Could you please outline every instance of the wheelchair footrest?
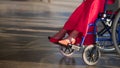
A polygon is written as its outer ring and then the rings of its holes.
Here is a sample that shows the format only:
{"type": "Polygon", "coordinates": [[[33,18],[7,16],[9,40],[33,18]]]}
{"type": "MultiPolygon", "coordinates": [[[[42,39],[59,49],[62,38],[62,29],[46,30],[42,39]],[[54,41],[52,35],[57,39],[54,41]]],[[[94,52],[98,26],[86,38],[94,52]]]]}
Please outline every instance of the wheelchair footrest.
{"type": "Polygon", "coordinates": [[[81,47],[76,45],[72,45],[72,49],[73,49],[77,51],[79,51],[81,47]]]}

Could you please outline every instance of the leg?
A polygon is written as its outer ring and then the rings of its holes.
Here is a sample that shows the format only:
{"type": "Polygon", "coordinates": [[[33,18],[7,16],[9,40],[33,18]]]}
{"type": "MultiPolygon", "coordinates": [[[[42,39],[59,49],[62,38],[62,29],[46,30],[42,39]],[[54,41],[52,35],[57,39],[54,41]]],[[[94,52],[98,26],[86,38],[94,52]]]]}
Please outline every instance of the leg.
{"type": "Polygon", "coordinates": [[[56,43],[64,37],[66,33],[66,30],[65,29],[61,29],[60,31],[53,36],[51,37],[49,37],[49,41],[53,43],[56,43]]]}
{"type": "MultiPolygon", "coordinates": [[[[78,34],[82,32],[82,35],[85,36],[86,36],[86,34],[88,31],[88,24],[95,22],[96,18],[97,18],[98,14],[101,10],[100,5],[101,5],[101,1],[97,0],[86,0],[84,3],[83,7],[85,8],[79,8],[82,9],[81,12],[82,13],[81,16],[80,15],[78,19],[80,19],[75,23],[77,24],[73,25],[73,33],[72,31],[71,33],[66,39],[58,41],[60,42],[58,43],[65,45],[66,47],[69,43],[74,44],[75,44],[76,40],[75,39],[78,35],[78,34]]],[[[70,26],[68,26],[65,28],[68,29],[66,28],[70,29],[68,27],[70,26]]],[[[72,24],[69,25],[71,25],[70,28],[72,25],[72,24]]],[[[103,1],[105,0],[101,0],[103,1]]],[[[103,6],[102,8],[104,8],[103,6]]],[[[68,24],[70,23],[66,23],[68,24]]]]}
{"type": "Polygon", "coordinates": [[[67,31],[72,30],[74,29],[77,22],[78,20],[79,22],[79,19],[81,11],[80,9],[82,9],[84,4],[83,4],[79,6],[71,15],[65,24],[63,28],[64,29],[62,29],[52,37],[51,36],[51,40],[49,36],[50,43],[51,42],[55,43],[58,42],[58,40],[62,39],[64,35],[65,35],[67,31]]]}
{"type": "Polygon", "coordinates": [[[76,40],[75,40],[79,33],[78,31],[74,30],[73,30],[67,38],[63,40],[60,40],[59,43],[66,46],[69,44],[75,44],[76,40]]]}

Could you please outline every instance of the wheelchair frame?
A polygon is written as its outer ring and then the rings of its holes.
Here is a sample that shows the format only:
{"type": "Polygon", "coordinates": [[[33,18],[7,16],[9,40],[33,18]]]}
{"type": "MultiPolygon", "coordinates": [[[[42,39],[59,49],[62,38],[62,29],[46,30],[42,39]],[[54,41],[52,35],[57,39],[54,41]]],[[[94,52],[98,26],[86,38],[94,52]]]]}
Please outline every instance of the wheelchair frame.
{"type": "MultiPolygon", "coordinates": [[[[88,28],[91,28],[89,27],[94,26],[94,31],[92,32],[88,32],[87,35],[90,34],[94,34],[95,36],[95,44],[87,46],[86,47],[83,45],[85,40],[86,36],[83,36],[82,39],[82,43],[81,41],[79,46],[78,46],[70,44],[68,45],[70,46],[64,47],[65,46],[60,46],[60,52],[65,56],[71,56],[73,54],[74,50],[75,50],[79,51],[81,48],[82,46],[83,50],[82,56],[85,63],[89,65],[94,65],[98,62],[101,55],[100,50],[102,47],[100,42],[103,41],[107,41],[111,42],[111,45],[115,47],[113,47],[107,50],[106,48],[101,49],[103,50],[103,49],[108,51],[109,52],[116,50],[120,56],[120,2],[119,0],[115,0],[117,1],[119,6],[117,10],[117,14],[115,16],[115,10],[112,14],[108,14],[107,11],[107,0],[106,1],[104,9],[104,13],[99,15],[99,17],[95,22],[94,24],[89,24],[88,28]],[[100,31],[98,33],[97,29],[97,25],[99,21],[101,21],[103,26],[105,27],[100,31]],[[118,36],[116,37],[116,32],[118,36]],[[117,25],[119,25],[118,27],[117,29],[117,25]],[[118,37],[118,40],[117,38],[118,37]]],[[[105,46],[105,44],[102,45],[105,46]]]]}

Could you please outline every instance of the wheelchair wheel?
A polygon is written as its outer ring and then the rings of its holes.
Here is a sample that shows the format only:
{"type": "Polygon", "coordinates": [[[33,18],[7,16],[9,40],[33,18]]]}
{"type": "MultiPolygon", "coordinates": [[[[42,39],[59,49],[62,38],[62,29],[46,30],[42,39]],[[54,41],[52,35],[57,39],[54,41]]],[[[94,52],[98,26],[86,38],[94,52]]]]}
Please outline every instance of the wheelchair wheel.
{"type": "Polygon", "coordinates": [[[63,55],[68,57],[72,55],[74,51],[74,48],[73,50],[71,46],[64,47],[66,46],[60,46],[59,50],[60,48],[60,53],[63,55]]]}
{"type": "Polygon", "coordinates": [[[120,56],[120,10],[119,12],[115,18],[113,24],[112,37],[113,43],[116,49],[116,50],[120,56]]]}
{"type": "Polygon", "coordinates": [[[100,45],[99,44],[99,49],[103,52],[114,52],[115,50],[115,48],[112,42],[110,41],[99,41],[100,45]],[[108,46],[108,44],[109,44],[109,45],[108,46]]]}
{"type": "Polygon", "coordinates": [[[84,62],[88,65],[93,65],[97,64],[98,60],[99,62],[100,55],[101,57],[100,51],[98,47],[94,45],[91,45],[87,46],[84,50],[82,55],[84,62]]]}
{"type": "Polygon", "coordinates": [[[96,22],[97,34],[97,40],[98,42],[96,43],[99,43],[99,49],[103,52],[114,52],[115,50],[115,48],[113,44],[111,35],[112,31],[111,33],[111,27],[110,27],[104,23],[106,22],[102,20],[101,20],[96,22]]]}

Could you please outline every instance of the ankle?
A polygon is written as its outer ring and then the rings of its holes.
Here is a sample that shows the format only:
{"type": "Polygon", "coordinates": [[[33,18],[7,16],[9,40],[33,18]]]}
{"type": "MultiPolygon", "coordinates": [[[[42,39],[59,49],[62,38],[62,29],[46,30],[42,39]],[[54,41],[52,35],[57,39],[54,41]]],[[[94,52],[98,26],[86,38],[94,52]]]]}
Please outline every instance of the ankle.
{"type": "Polygon", "coordinates": [[[69,38],[65,39],[69,41],[69,43],[74,44],[76,42],[75,38],[71,37],[67,37],[69,38]]]}
{"type": "Polygon", "coordinates": [[[70,34],[70,37],[75,38],[78,36],[79,32],[75,30],[71,32],[73,33],[70,34]]]}
{"type": "Polygon", "coordinates": [[[58,39],[62,39],[65,35],[66,34],[66,30],[62,29],[60,31],[53,36],[53,38],[58,39]]]}

